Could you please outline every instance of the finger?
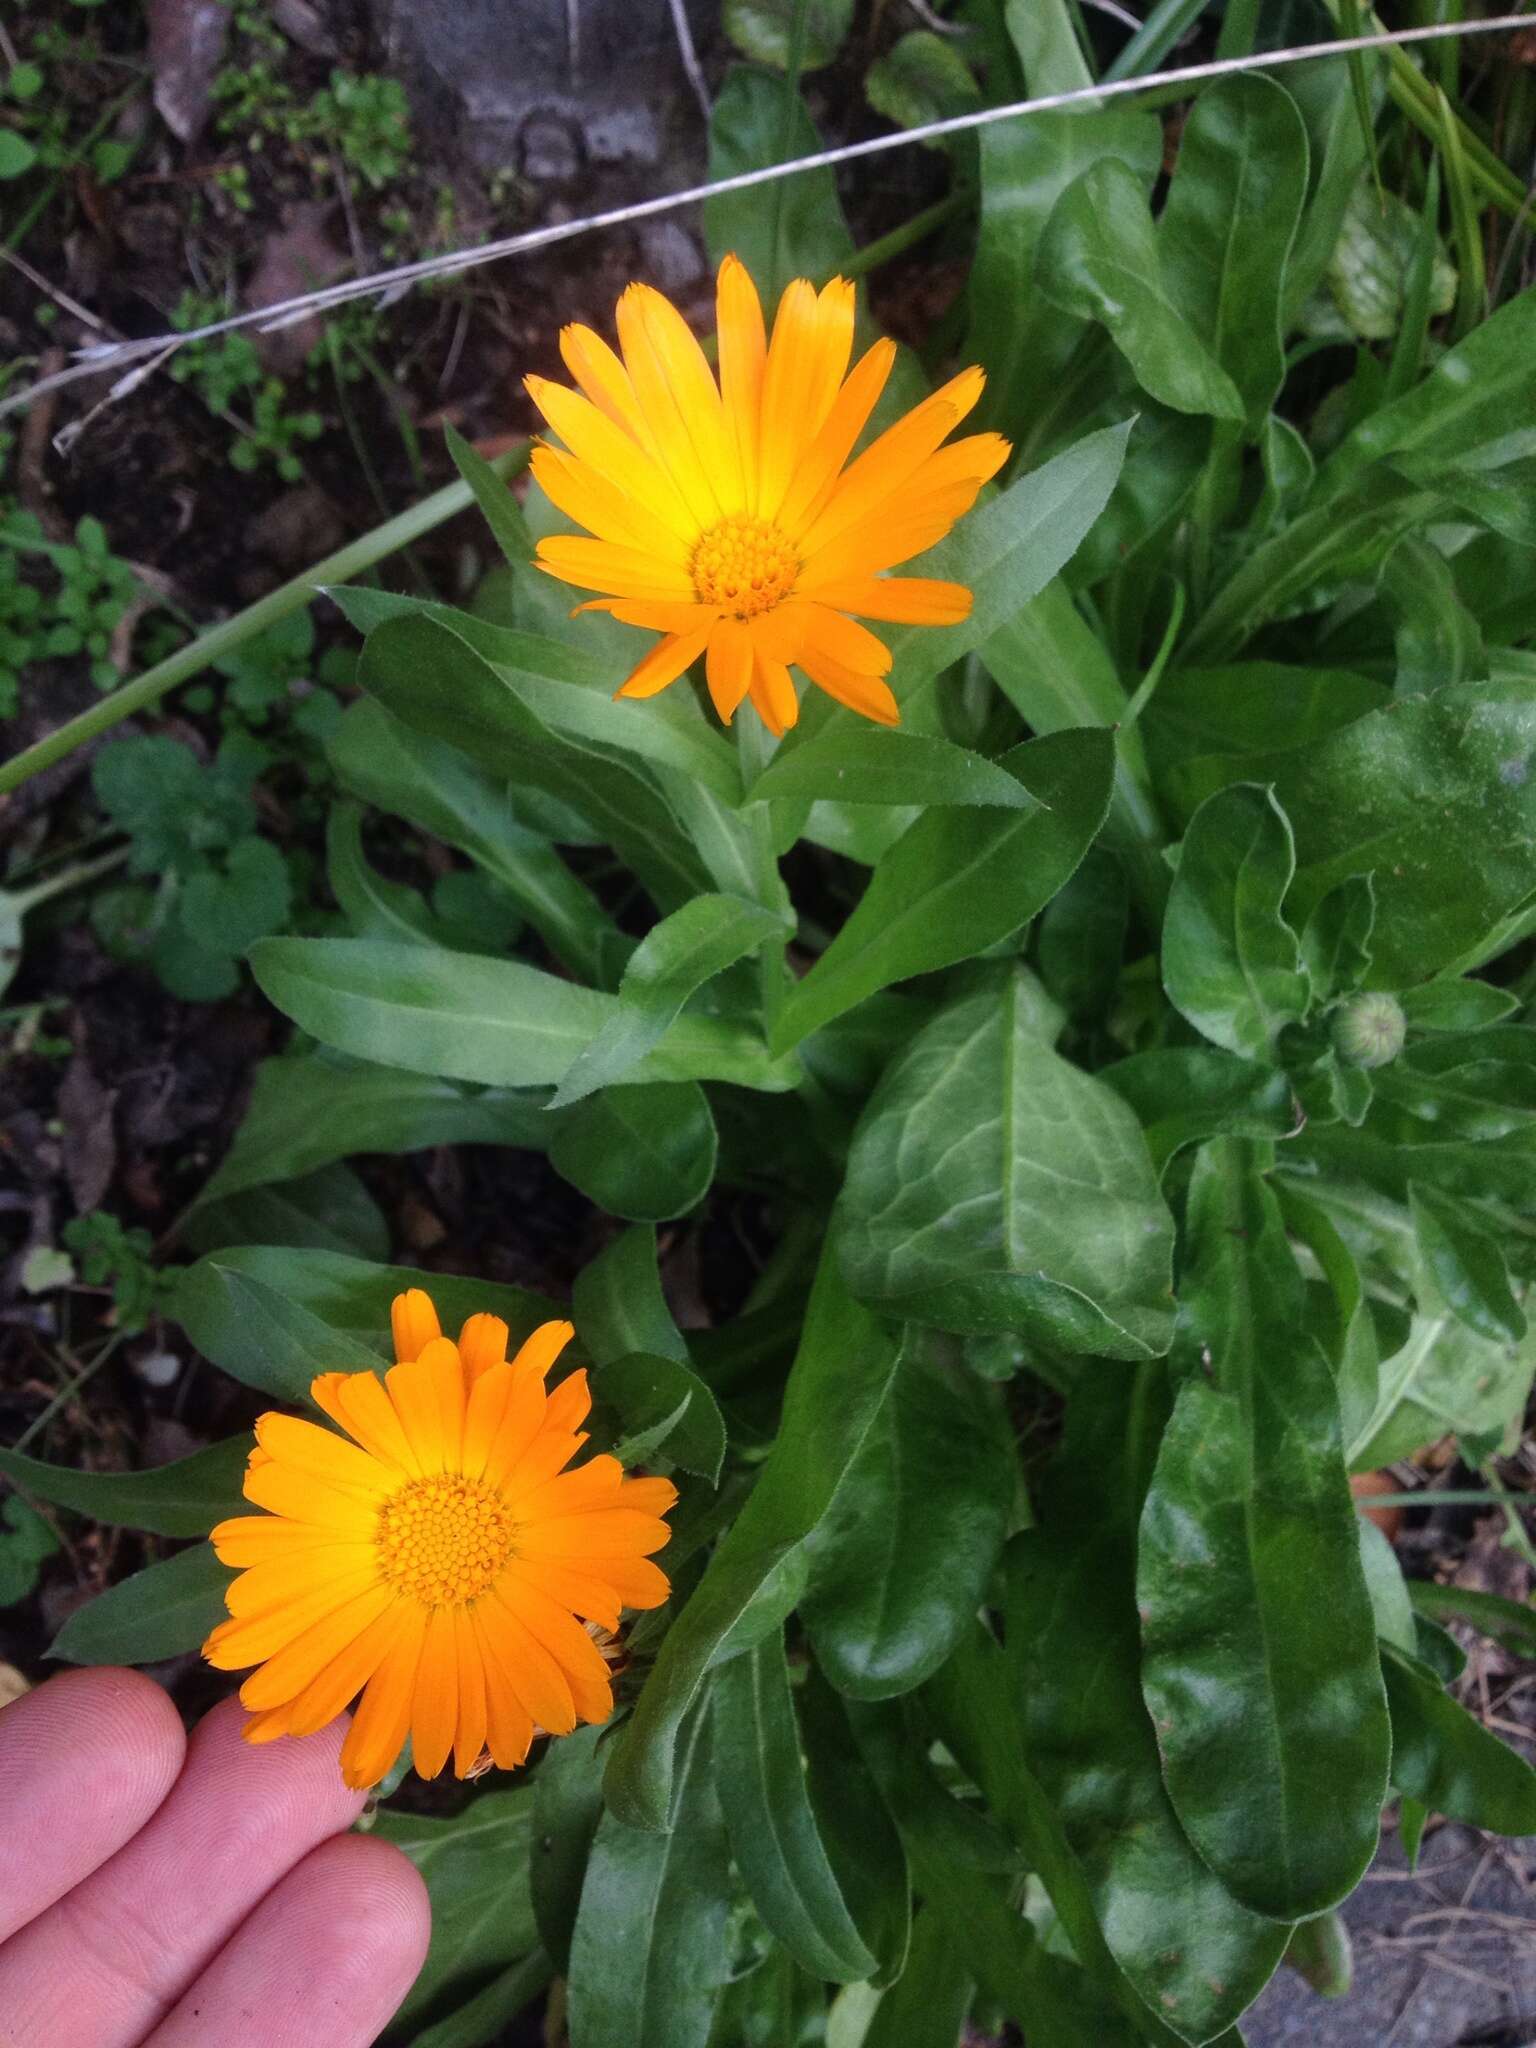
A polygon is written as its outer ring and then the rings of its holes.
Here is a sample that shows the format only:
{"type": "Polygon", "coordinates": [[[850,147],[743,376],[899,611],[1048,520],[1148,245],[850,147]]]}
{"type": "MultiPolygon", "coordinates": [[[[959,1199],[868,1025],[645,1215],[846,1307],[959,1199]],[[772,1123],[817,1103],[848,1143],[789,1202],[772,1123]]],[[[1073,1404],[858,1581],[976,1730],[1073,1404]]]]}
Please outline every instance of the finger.
{"type": "Polygon", "coordinates": [[[232,1699],[215,1708],[195,1731],[177,1784],[142,1832],[101,1868],[0,1948],[0,2006],[8,2048],[132,2048],[165,2014],[267,1891],[314,1846],[350,1825],[364,1800],[341,1780],[339,1757],[343,1720],[312,1737],[255,1747],[240,1740],[244,1711],[232,1699]]]}
{"type": "Polygon", "coordinates": [[[129,1670],[100,1668],[63,1673],[5,1707],[0,1719],[0,1943],[47,1908],[109,1859],[150,1819],[175,1782],[187,1746],[180,1719],[167,1695],[149,1679],[129,1670]]]}
{"type": "Polygon", "coordinates": [[[144,2044],[149,2048],[269,2048],[367,2048],[391,2019],[421,1969],[431,1928],[426,1888],[411,1862],[388,1843],[356,1835],[327,1843],[307,1856],[264,1900],[144,2044]]]}

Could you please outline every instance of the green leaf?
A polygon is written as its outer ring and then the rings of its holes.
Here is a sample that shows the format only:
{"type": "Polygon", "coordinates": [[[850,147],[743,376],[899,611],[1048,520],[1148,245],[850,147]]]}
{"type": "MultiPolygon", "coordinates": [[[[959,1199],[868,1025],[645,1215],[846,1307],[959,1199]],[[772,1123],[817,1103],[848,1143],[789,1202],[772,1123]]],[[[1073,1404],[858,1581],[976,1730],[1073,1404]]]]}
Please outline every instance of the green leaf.
{"type": "Polygon", "coordinates": [[[1295,857],[1289,822],[1270,792],[1244,782],[1211,797],[1194,816],[1185,838],[1165,917],[1162,958],[1163,984],[1171,1002],[1205,1037],[1229,1051],[1258,1060],[1272,1059],[1281,1029],[1304,1018],[1310,1003],[1310,989],[1297,938],[1281,907],[1294,872],[1295,857]]]}
{"type": "Polygon", "coordinates": [[[51,1644],[48,1654],[77,1664],[145,1664],[197,1651],[214,1626],[227,1617],[224,1594],[233,1575],[217,1561],[209,1544],[201,1543],[125,1578],[70,1615],[51,1644]]]}
{"type": "Polygon", "coordinates": [[[1305,128],[1291,96],[1273,80],[1254,73],[1221,79],[1197,97],[1180,137],[1177,168],[1156,234],[1168,296],[1240,393],[1250,426],[1257,428],[1279,393],[1285,374],[1282,320],[1287,265],[1307,187],[1309,150],[1305,128]]]}
{"type": "Polygon", "coordinates": [[[228,1153],[197,1198],[196,1207],[223,1201],[271,1183],[297,1180],[353,1153],[411,1152],[442,1144],[481,1143],[539,1150],[550,1135],[542,1097],[497,1090],[469,1094],[455,1084],[376,1065],[343,1063],[324,1053],[298,1052],[262,1061],[257,1067],[251,1100],[228,1153]]]}
{"type": "Polygon", "coordinates": [[[877,1963],[860,1937],[827,1856],[807,1796],[804,1765],[781,1636],[777,1633],[722,1667],[713,1692],[715,1776],[735,1861],[755,1904],[770,1930],[813,1975],[841,1983],[871,1976],[877,1963]]]}
{"type": "Polygon", "coordinates": [[[247,1243],[327,1249],[373,1259],[388,1258],[391,1231],[386,1217],[357,1175],[341,1163],[332,1163],[298,1179],[265,1185],[225,1199],[200,1204],[182,1226],[182,1238],[191,1251],[201,1253],[247,1243]]]}
{"type": "Polygon", "coordinates": [[[727,1939],[729,1849],[711,1771],[707,1710],[701,1708],[678,1741],[676,1827],[667,1834],[628,1824],[612,1806],[600,1821],[590,1856],[571,1943],[568,2019],[572,2048],[611,2048],[620,2041],[642,2048],[704,2048],[730,1961],[727,1939]]]}
{"type": "Polygon", "coordinates": [[[573,1288],[573,1314],[588,1352],[600,1366],[639,1350],[689,1364],[688,1348],[667,1307],[657,1267],[655,1230],[638,1226],[624,1232],[582,1270],[573,1288]]]}
{"type": "Polygon", "coordinates": [[[1137,1121],[1117,1095],[1052,1050],[1055,1023],[1039,985],[1020,968],[1001,983],[949,1004],[890,1066],[864,1113],[851,1150],[840,1215],[844,1268],[854,1292],[886,1310],[968,1333],[1013,1329],[1065,1350],[1143,1359],[1166,1351],[1173,1330],[1169,1273],[1174,1232],[1137,1121]]]}
{"type": "Polygon", "coordinates": [[[864,91],[869,104],[897,126],[914,127],[972,111],[983,103],[977,80],[953,42],[931,30],[919,29],[906,32],[865,72],[864,91]]]}
{"type": "Polygon", "coordinates": [[[813,1817],[841,1893],[860,1938],[876,1962],[869,1981],[882,1987],[899,1976],[905,1965],[911,1933],[912,1900],[908,1858],[887,1797],[879,1787],[849,1725],[844,1706],[815,1666],[809,1665],[800,1692],[800,1726],[807,1767],[806,1781],[813,1817]]]}
{"type": "Polygon", "coordinates": [[[933,1340],[909,1337],[888,1396],[812,1542],[813,1572],[802,1607],[820,1666],[838,1690],[864,1700],[910,1692],[944,1663],[981,1603],[1006,1532],[1019,1474],[999,1396],[953,1358],[943,1358],[933,1340]]]}
{"type": "Polygon", "coordinates": [[[702,1200],[713,1181],[718,1141],[710,1106],[696,1082],[606,1087],[562,1112],[549,1143],[549,1161],[558,1173],[605,1211],[635,1222],[656,1222],[686,1214],[702,1200]]]}
{"type": "Polygon", "coordinates": [[[0,180],[14,179],[24,174],[36,161],[36,149],[13,129],[0,129],[0,180]]]}
{"type": "Polygon", "coordinates": [[[1445,1692],[1438,1680],[1417,1660],[1384,1642],[1380,1657],[1392,1716],[1392,1780],[1399,1791],[1450,1818],[1508,1836],[1536,1833],[1536,1772],[1445,1692]]]}
{"type": "MultiPolygon", "coordinates": [[[[820,286],[841,270],[855,247],[843,215],[832,168],[800,173],[767,190],[750,188],[705,200],[703,214],[705,237],[713,263],[734,252],[752,275],[772,311],[776,293],[795,276],[806,276],[820,286]]],[[[709,134],[708,178],[714,183],[791,158],[815,155],[825,146],[797,91],[792,94],[787,82],[738,65],[729,71],[714,101],[709,134]]]]}
{"type": "Polygon", "coordinates": [[[1157,1733],[1142,1698],[1140,1629],[1135,1584],[1137,1524],[1148,1458],[1166,1413],[1166,1395],[1146,1384],[1128,1394],[1121,1380],[1089,1375],[1070,1394],[1065,1443],[1031,1490],[1037,1525],[1010,1546],[1007,1562],[1007,1662],[1013,1697],[1019,1702],[1024,1759],[1055,1808],[1090,1891],[1097,1920],[1116,1961],[1147,2005],[1190,2041],[1206,2041],[1235,2022],[1275,1969],[1287,1940],[1287,1928],[1240,1905],[1191,1847],[1163,1785],[1157,1733]]]}
{"type": "Polygon", "coordinates": [[[1459,1619],[1470,1624],[1480,1632],[1521,1656],[1529,1656],[1536,1647],[1536,1606],[1455,1585],[1442,1585],[1431,1581],[1415,1580],[1407,1582],[1408,1595],[1415,1608],[1437,1620],[1459,1619]]]}
{"type": "Polygon", "coordinates": [[[1410,1206],[1419,1247],[1437,1289],[1454,1315],[1476,1334],[1494,1343],[1520,1344],[1528,1332],[1527,1316],[1511,1289],[1509,1270],[1503,1254],[1479,1213],[1431,1187],[1412,1183],[1409,1190],[1410,1206]]]}
{"type": "Polygon", "coordinates": [[[642,751],[718,782],[728,802],[740,793],[734,760],[691,698],[676,691],[643,707],[610,701],[615,681],[608,665],[571,647],[497,628],[446,608],[425,606],[386,615],[370,634],[359,661],[359,679],[372,696],[411,729],[467,749],[484,768],[574,809],[620,854],[665,911],[707,886],[702,868],[638,756],[642,751]],[[590,745],[582,735],[595,727],[607,737],[607,747],[590,745]],[[568,720],[563,732],[546,722],[546,714],[568,720]],[[574,682],[560,678],[562,669],[577,672],[574,682]]]}
{"type": "Polygon", "coordinates": [[[1124,862],[1105,848],[1093,847],[1042,913],[1035,941],[1038,972],[1048,992],[1074,1022],[1095,1021],[1112,1007],[1120,979],[1129,915],[1129,890],[1124,862]]]}
{"type": "Polygon", "coordinates": [[[219,1521],[241,1511],[242,1481],[252,1438],[244,1433],[166,1465],[135,1473],[86,1472],[52,1465],[6,1450],[0,1450],[0,1470],[35,1499],[57,1504],[99,1522],[176,1538],[204,1535],[219,1521]]]}
{"type": "Polygon", "coordinates": [[[881,987],[964,960],[1010,936],[1037,913],[1072,873],[1104,820],[1113,776],[1114,746],[1109,732],[1088,730],[1051,735],[1012,749],[1001,765],[1037,803],[1021,814],[1000,811],[977,817],[968,811],[938,806],[916,821],[878,865],[859,904],[810,973],[790,992],[778,1018],[775,1043],[786,1050],[881,987]]]}
{"type": "Polygon", "coordinates": [[[990,382],[975,421],[1016,436],[1045,411],[1055,384],[1085,329],[1083,321],[1066,318],[1035,286],[1035,265],[1042,233],[1058,199],[1085,170],[1102,161],[1116,161],[1133,171],[1141,191],[1149,193],[1162,163],[1163,137],[1158,117],[1120,106],[1040,113],[1023,120],[996,123],[980,131],[981,218],[969,291],[970,322],[963,359],[982,362],[990,382]]]}
{"type": "Polygon", "coordinates": [[[744,1650],[782,1621],[804,1590],[806,1540],[817,1527],[877,1415],[896,1363],[896,1341],[879,1321],[846,1293],[831,1253],[824,1250],[785,1395],[779,1431],[745,1507],[721,1539],[698,1586],[669,1630],[633,1714],[615,1743],[604,1785],[610,1810],[631,1827],[660,1828],[669,1825],[679,1730],[711,1663],[727,1643],[744,1650]]]}
{"type": "Polygon", "coordinates": [[[1375,892],[1370,876],[1358,875],[1347,878],[1315,904],[1301,935],[1301,963],[1316,996],[1322,1000],[1353,994],[1368,975],[1372,959],[1370,942],[1375,920],[1375,892]]]}
{"type": "MultiPolygon", "coordinates": [[[[485,2048],[485,2044],[499,2039],[506,2028],[541,1998],[555,1970],[543,1950],[535,1950],[498,1976],[446,2016],[412,2035],[409,2048],[485,2048]]],[[[395,2048],[398,2038],[393,2030],[384,2037],[386,2048],[395,2048]]]]}
{"type": "Polygon", "coordinates": [[[1353,873],[1371,872],[1377,906],[1369,986],[1393,990],[1426,979],[1475,954],[1481,942],[1536,886],[1536,689],[1514,680],[1448,687],[1428,696],[1399,701],[1290,756],[1275,767],[1275,794],[1294,830],[1298,865],[1291,908],[1301,922],[1321,897],[1353,873]]]}
{"type": "Polygon", "coordinates": [[[445,441],[459,474],[468,485],[502,553],[509,564],[518,565],[530,561],[534,545],[520,506],[505,482],[450,422],[445,425],[445,441]]]}
{"type": "Polygon", "coordinates": [[[593,1399],[619,1416],[630,1449],[621,1442],[614,1451],[622,1463],[638,1462],[660,1453],[671,1463],[705,1478],[711,1486],[717,1485],[726,1447],[726,1429],[713,1393],[688,1366],[664,1355],[634,1352],[600,1366],[592,1375],[593,1399]],[[644,1453],[635,1447],[642,1437],[647,1441],[644,1453]]]}
{"type": "MultiPolygon", "coordinates": [[[[13,1607],[25,1600],[36,1586],[42,1563],[61,1548],[58,1539],[47,1521],[17,1495],[8,1495],[0,1505],[0,1607],[13,1607]]],[[[34,1461],[23,1459],[19,1463],[30,1464],[34,1461]]]]}
{"type": "Polygon", "coordinates": [[[1438,359],[1429,374],[1405,396],[1373,410],[1328,462],[1319,483],[1326,495],[1355,490],[1357,477],[1370,464],[1384,464],[1408,482],[1450,498],[1474,519],[1528,546],[1536,542],[1536,504],[1531,491],[1529,436],[1516,423],[1529,420],[1536,397],[1536,294],[1528,290],[1516,294],[1438,359]]]}
{"type": "Polygon", "coordinates": [[[1183,1375],[1141,1518],[1136,1592],[1142,1620],[1144,1695],[1156,1729],[1169,1796],[1193,1845],[1238,1900],[1281,1921],[1321,1912],[1348,1894],[1374,1855],[1390,1745],[1331,1369],[1304,1325],[1301,1282],[1274,1197],[1234,1141],[1220,1139],[1200,1154],[1189,1198],[1189,1253],[1180,1299],[1183,1375]]]}
{"type": "MultiPolygon", "coordinates": [[[[516,961],[368,940],[276,938],[258,942],[250,962],[262,990],[275,1005],[323,1043],[360,1058],[440,1078],[522,1087],[554,1084],[620,1009],[617,999],[516,961]]],[[[791,1086],[791,1076],[743,1026],[714,1017],[687,1015],[674,1021],[657,1047],[632,1070],[637,1081],[711,1078],[771,1089],[791,1086]]]]}
{"type": "MultiPolygon", "coordinates": [[[[326,743],[329,761],[342,785],[372,803],[464,852],[511,897],[561,962],[585,979],[599,979],[612,924],[598,903],[541,835],[515,815],[506,789],[452,746],[408,727],[372,698],[351,705],[326,743]]],[[[528,794],[519,792],[524,810],[528,794]]]]}
{"type": "Polygon", "coordinates": [[[915,1920],[907,1966],[894,1986],[884,1994],[864,2037],[863,2048],[949,2048],[964,2032],[976,1988],[966,1962],[952,1942],[947,1922],[938,1913],[923,1911],[915,1920]]]}
{"type": "Polygon", "coordinates": [[[1399,992],[1398,998],[1410,1031],[1471,1033],[1507,1020],[1519,1009],[1519,998],[1510,991],[1477,980],[1443,979],[1399,992]]]}
{"type": "Polygon", "coordinates": [[[726,33],[739,50],[752,61],[786,71],[794,41],[798,14],[804,15],[801,69],[808,71],[823,68],[834,60],[851,27],[854,0],[725,0],[721,19],[726,33]]]}
{"type": "Polygon", "coordinates": [[[556,1110],[622,1078],[658,1043],[688,1001],[704,984],[785,930],[775,914],[737,896],[710,894],[697,897],[654,926],[630,956],[618,988],[619,1010],[570,1065],[549,1106],[556,1110]]]}
{"type": "Polygon", "coordinates": [[[988,1806],[1019,1844],[1028,1868],[1039,1876],[1074,1952],[1091,1981],[1111,1996],[1136,2029],[1136,2036],[1163,2048],[1180,2048],[1181,2038],[1139,1998],[1105,1942],[1085,1870],[1064,1829],[1062,1818],[1027,1762],[1015,1695],[1008,1681],[1000,1648],[979,1622],[921,1695],[940,1739],[984,1795],[988,1806]]]}
{"type": "Polygon", "coordinates": [[[436,2017],[446,1999],[469,1988],[479,1991],[488,1975],[505,1970],[538,1946],[529,1890],[532,1792],[524,1785],[514,1789],[483,1793],[451,1820],[385,1810],[377,1815],[372,1831],[410,1857],[428,1886],[432,1909],[432,1938],[426,1962],[398,2014],[396,2024],[414,2041],[416,2025],[436,2017]]]}
{"type": "Polygon", "coordinates": [[[1484,681],[1490,669],[1478,622],[1460,600],[1451,566],[1439,549],[1417,534],[1402,535],[1378,571],[1378,587],[1396,619],[1397,696],[1424,694],[1449,684],[1484,681]]]}
{"type": "Polygon", "coordinates": [[[1237,780],[1268,782],[1284,754],[1346,726],[1390,700],[1386,687],[1344,668],[1304,667],[1252,660],[1214,668],[1178,668],[1163,678],[1142,719],[1146,743],[1159,791],[1181,818],[1187,818],[1206,798],[1237,780]]]}
{"type": "Polygon", "coordinates": [[[602,1729],[583,1725],[568,1737],[550,1743],[534,1777],[531,1825],[530,1886],[532,1907],[542,1943],[561,1974],[568,1974],[570,1943],[590,1851],[602,1813],[601,1767],[596,1751],[602,1729]]]}
{"type": "Polygon", "coordinates": [[[491,1312],[508,1321],[513,1349],[556,1312],[554,1304],[522,1289],[477,1279],[380,1265],[329,1252],[246,1246],[210,1254],[182,1273],[172,1307],[196,1348],[234,1377],[287,1403],[306,1404],[312,1379],[324,1371],[383,1370],[391,1358],[390,1305],[394,1295],[418,1287],[429,1293],[450,1336],[472,1313],[491,1312]]]}
{"type": "Polygon", "coordinates": [[[852,729],[834,728],[792,751],[777,753],[747,793],[750,801],[833,799],[852,804],[995,806],[1017,810],[1032,809],[1029,791],[1002,765],[936,736],[865,725],[852,729]]]}
{"type": "Polygon", "coordinates": [[[1179,1150],[1213,1137],[1284,1138],[1294,1134],[1303,1121],[1289,1079],[1276,1068],[1203,1047],[1169,1047],[1134,1055],[1101,1070],[1097,1077],[1129,1103],[1142,1124],[1147,1147],[1160,1177],[1179,1150]]]}
{"type": "Polygon", "coordinates": [[[362,810],[354,804],[338,803],[329,812],[326,835],[327,863],[326,876],[329,887],[356,936],[426,944],[442,943],[442,934],[435,929],[431,913],[418,891],[380,876],[369,863],[362,847],[362,810]]]}
{"type": "Polygon", "coordinates": [[[279,927],[287,918],[290,906],[290,885],[287,866],[279,849],[269,841],[253,836],[241,839],[228,854],[222,874],[205,867],[186,880],[179,907],[186,929],[211,951],[241,955],[255,941],[279,927]]]}
{"type": "Polygon", "coordinates": [[[1145,391],[1176,411],[1236,420],[1243,418],[1243,401],[1235,385],[1169,298],[1162,274],[1158,241],[1142,183],[1135,173],[1112,156],[1091,165],[1060,195],[1039,243],[1035,282],[1055,307],[1076,320],[1097,321],[1106,328],[1145,391]]]}

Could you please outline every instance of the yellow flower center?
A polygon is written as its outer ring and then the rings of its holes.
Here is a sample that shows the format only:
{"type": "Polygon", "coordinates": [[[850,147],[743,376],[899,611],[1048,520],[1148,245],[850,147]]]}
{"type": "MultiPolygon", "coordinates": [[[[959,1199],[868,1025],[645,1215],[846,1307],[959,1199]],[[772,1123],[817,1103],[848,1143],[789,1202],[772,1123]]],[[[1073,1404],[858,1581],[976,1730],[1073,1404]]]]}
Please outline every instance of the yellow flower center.
{"type": "Polygon", "coordinates": [[[477,1599],[489,1589],[512,1554],[516,1528],[496,1490],[457,1474],[446,1474],[410,1482],[387,1500],[380,1511],[375,1536],[381,1571],[386,1579],[427,1606],[461,1605],[477,1599]]]}
{"type": "Polygon", "coordinates": [[[746,514],[731,515],[704,533],[694,548],[690,566],[698,601],[748,617],[771,609],[791,593],[801,564],[788,539],[775,524],[746,514]]]}

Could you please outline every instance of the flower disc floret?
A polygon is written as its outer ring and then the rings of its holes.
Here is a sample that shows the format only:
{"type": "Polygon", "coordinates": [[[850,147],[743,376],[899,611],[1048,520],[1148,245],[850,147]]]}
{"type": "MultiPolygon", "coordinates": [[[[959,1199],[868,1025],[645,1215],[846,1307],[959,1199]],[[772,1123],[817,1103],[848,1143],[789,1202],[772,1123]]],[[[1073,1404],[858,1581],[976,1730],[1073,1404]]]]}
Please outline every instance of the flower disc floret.
{"type": "Polygon", "coordinates": [[[380,1570],[384,1579],[426,1606],[461,1606],[480,1598],[490,1589],[513,1553],[516,1525],[496,1491],[455,1473],[412,1481],[389,1498],[380,1510],[376,1538],[380,1570]]]}
{"type": "Polygon", "coordinates": [[[745,514],[735,514],[719,522],[702,536],[693,551],[690,567],[698,600],[745,618],[770,610],[791,593],[801,564],[786,537],[770,522],[745,514]]]}

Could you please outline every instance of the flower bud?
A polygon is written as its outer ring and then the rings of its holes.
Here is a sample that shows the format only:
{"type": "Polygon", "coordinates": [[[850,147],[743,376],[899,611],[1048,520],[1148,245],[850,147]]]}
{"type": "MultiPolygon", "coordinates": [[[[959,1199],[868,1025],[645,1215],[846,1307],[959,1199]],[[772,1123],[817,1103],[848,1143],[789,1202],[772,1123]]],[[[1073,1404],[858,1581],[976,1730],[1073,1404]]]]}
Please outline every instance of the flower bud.
{"type": "Polygon", "coordinates": [[[1389,1063],[1401,1052],[1406,1036],[1406,1018],[1400,1003],[1390,994],[1373,992],[1356,995],[1336,1008],[1331,1021],[1332,1044],[1342,1063],[1358,1068],[1373,1069],[1389,1063]]]}

